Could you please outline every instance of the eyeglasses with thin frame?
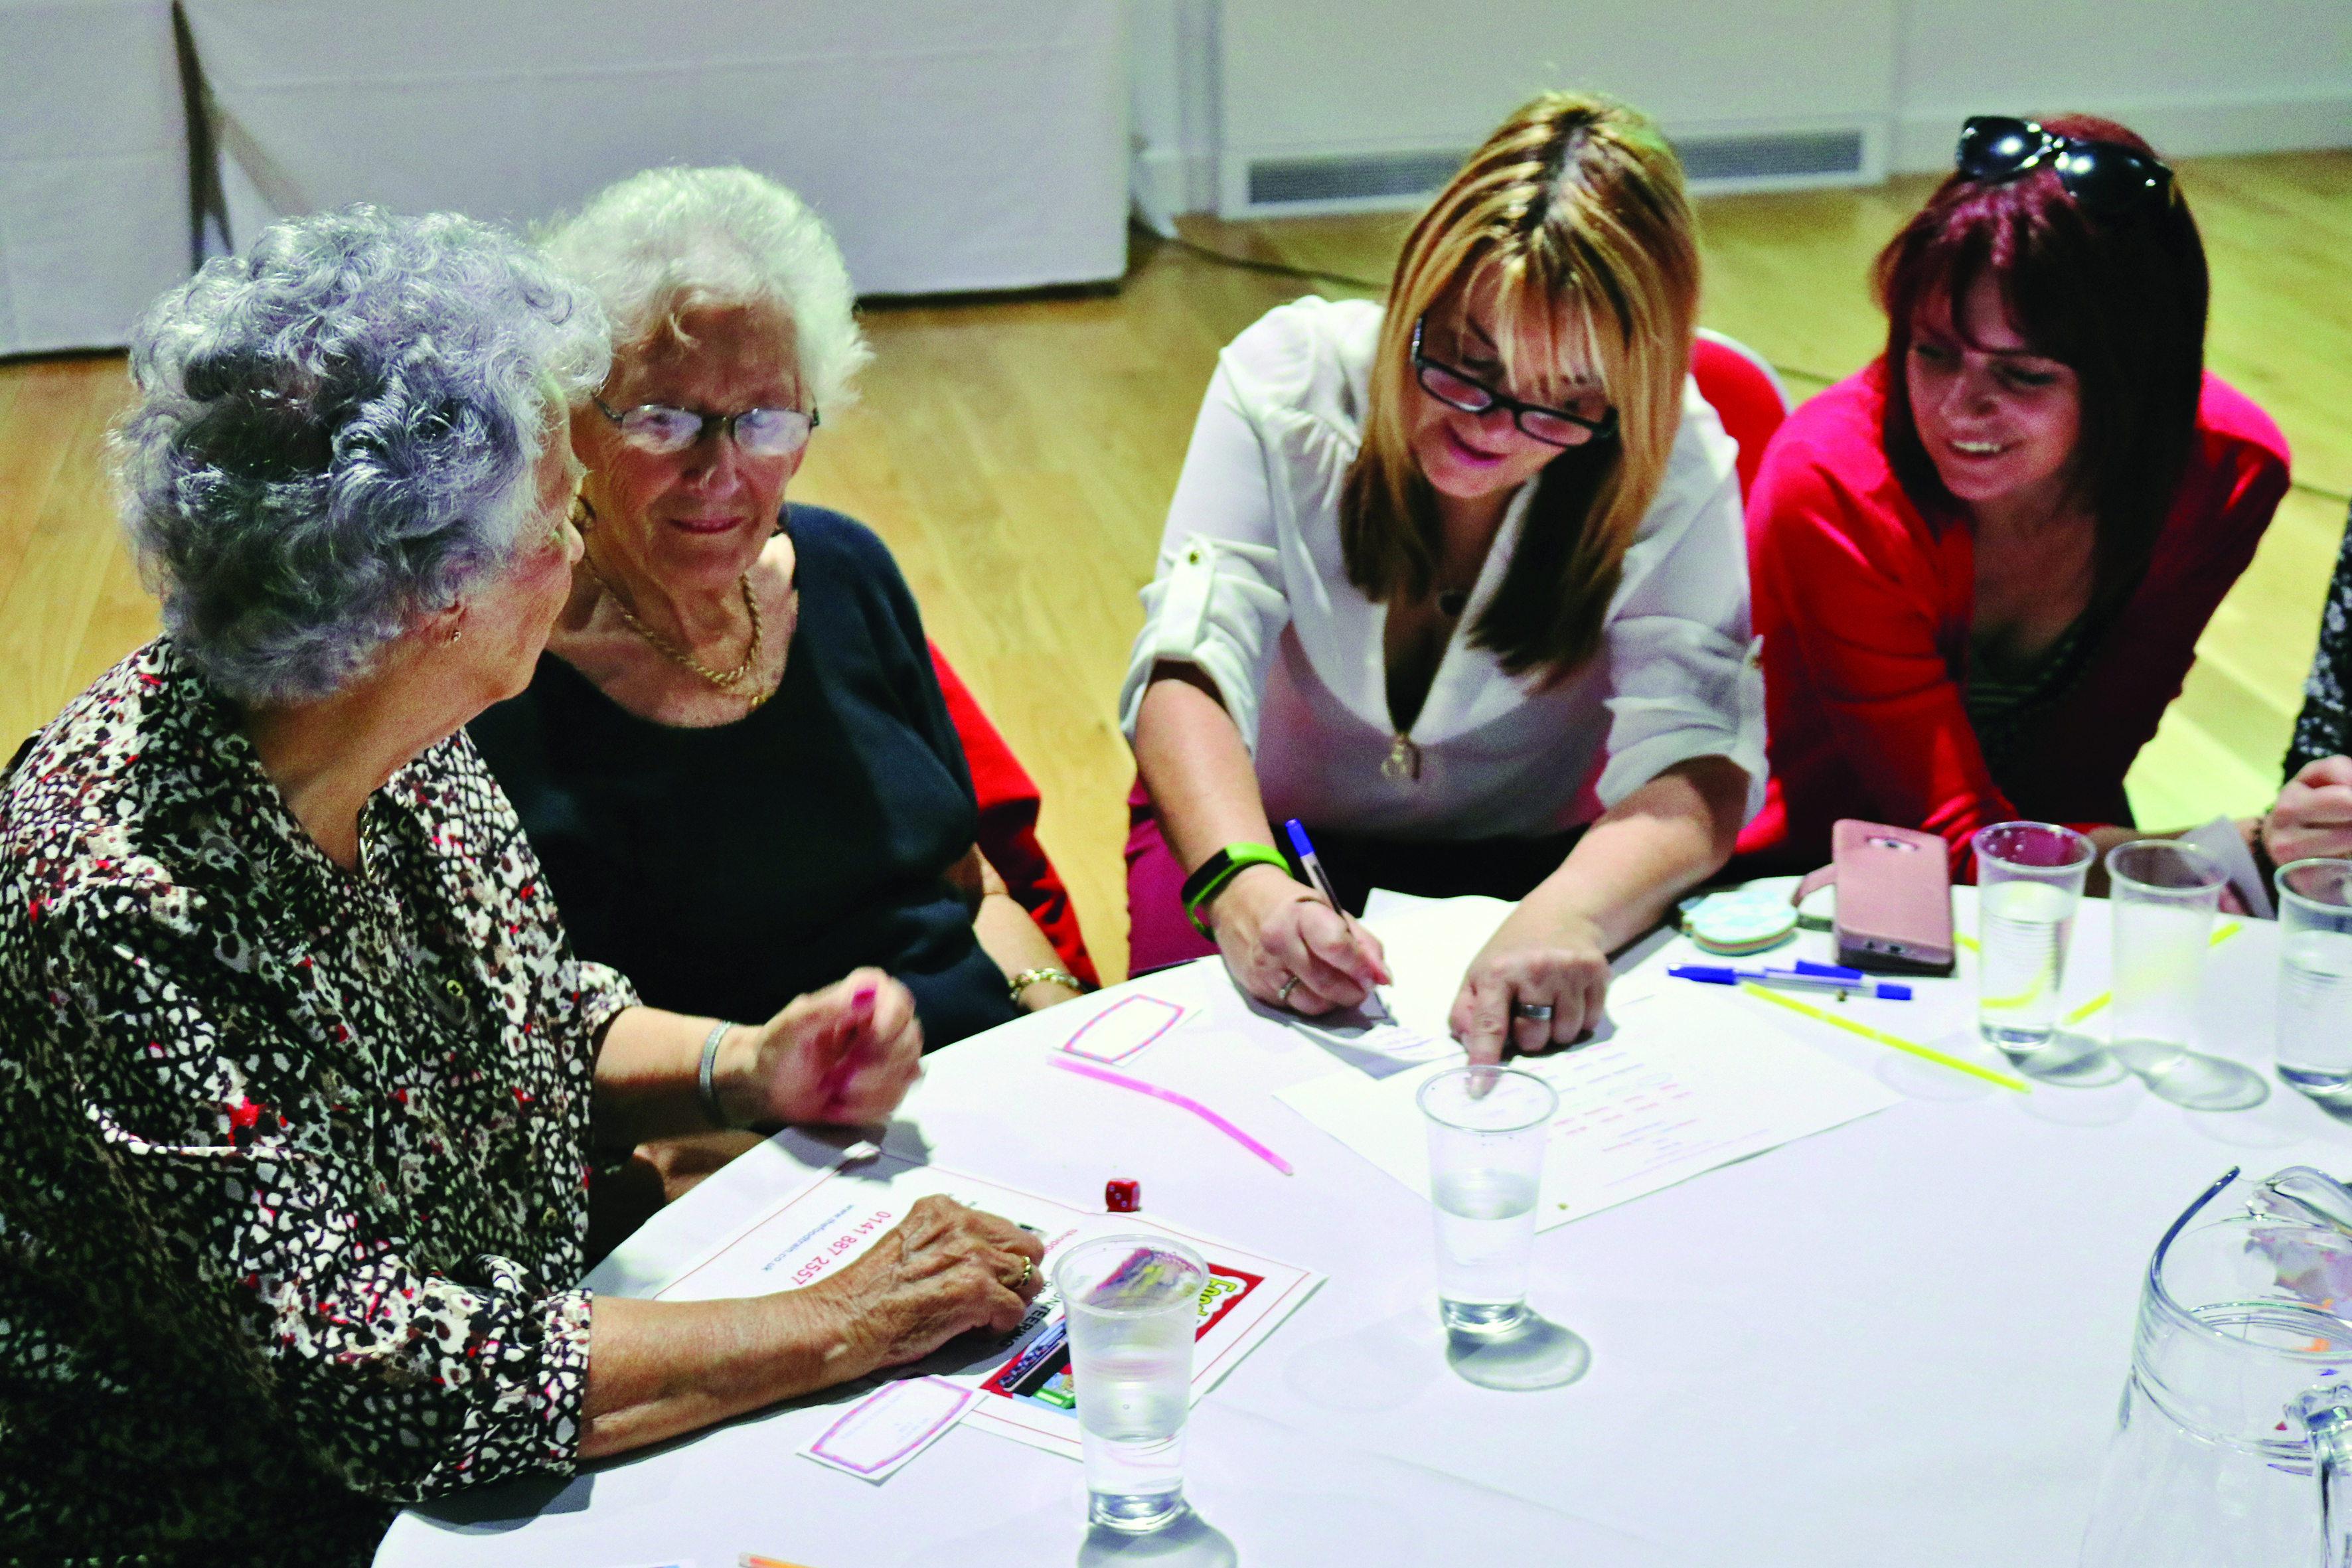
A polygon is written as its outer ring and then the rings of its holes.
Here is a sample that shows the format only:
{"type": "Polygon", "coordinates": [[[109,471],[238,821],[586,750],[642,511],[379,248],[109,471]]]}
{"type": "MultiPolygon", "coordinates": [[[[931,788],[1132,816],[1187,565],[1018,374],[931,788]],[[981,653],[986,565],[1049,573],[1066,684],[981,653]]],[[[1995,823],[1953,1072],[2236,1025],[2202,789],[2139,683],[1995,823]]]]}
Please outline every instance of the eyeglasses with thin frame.
{"type": "Polygon", "coordinates": [[[1954,155],[1957,172],[1972,180],[1997,183],[2017,178],[2045,165],[2053,168],[2062,187],[2084,213],[2110,219],[2164,198],[2172,187],[2172,171],[2167,165],[2120,143],[2054,135],[2034,121],[2005,116],[1972,116],[1966,121],[1954,155]]]}
{"type": "Polygon", "coordinates": [[[675,454],[698,444],[716,427],[730,437],[747,456],[786,457],[803,447],[819,422],[817,409],[756,407],[728,415],[703,414],[666,405],[646,404],[618,413],[598,398],[593,398],[595,407],[619,428],[624,440],[643,450],[660,455],[675,454]]]}
{"type": "Polygon", "coordinates": [[[1511,414],[1517,429],[1535,440],[1554,447],[1568,447],[1614,437],[1619,427],[1616,408],[1605,405],[1598,418],[1590,418],[1561,409],[1524,402],[1500,392],[1464,372],[1424,354],[1421,349],[1425,318],[1415,320],[1410,353],[1420,386],[1432,396],[1457,410],[1476,415],[1495,408],[1511,414]]]}

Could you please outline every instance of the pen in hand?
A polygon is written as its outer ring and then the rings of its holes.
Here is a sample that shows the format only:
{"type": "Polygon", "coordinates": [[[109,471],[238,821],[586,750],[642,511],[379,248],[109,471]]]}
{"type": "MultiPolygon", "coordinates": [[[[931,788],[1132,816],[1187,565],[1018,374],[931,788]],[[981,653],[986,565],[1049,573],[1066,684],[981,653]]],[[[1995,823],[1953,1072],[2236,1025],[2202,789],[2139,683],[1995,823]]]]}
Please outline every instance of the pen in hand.
{"type": "MultiPolygon", "coordinates": [[[[1338,897],[1336,889],[1312,847],[1299,818],[1286,819],[1283,826],[1293,849],[1316,888],[1342,922],[1360,952],[1364,950],[1359,928],[1338,897]]],[[[1395,1023],[1397,1018],[1375,985],[1367,987],[1366,1010],[1376,1005],[1379,1012],[1371,1015],[1383,1022],[1395,1023]]]]}
{"type": "Polygon", "coordinates": [[[874,1014],[878,987],[870,983],[861,985],[852,996],[848,1015],[835,1031],[835,1055],[819,1085],[823,1104],[820,1120],[831,1122],[845,1109],[846,1092],[863,1055],[874,1014]]]}

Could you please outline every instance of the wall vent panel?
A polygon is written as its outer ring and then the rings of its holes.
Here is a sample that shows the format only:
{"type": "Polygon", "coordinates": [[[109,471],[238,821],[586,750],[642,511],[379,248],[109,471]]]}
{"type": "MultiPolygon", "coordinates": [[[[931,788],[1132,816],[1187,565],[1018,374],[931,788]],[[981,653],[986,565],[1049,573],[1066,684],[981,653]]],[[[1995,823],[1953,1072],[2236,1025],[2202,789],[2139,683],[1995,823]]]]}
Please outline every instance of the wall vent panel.
{"type": "Polygon", "coordinates": [[[1865,137],[1856,129],[1821,132],[1782,132],[1682,139],[1674,142],[1689,181],[1695,184],[1715,182],[1861,174],[1865,170],[1865,137]]]}
{"type": "Polygon", "coordinates": [[[1466,154],[1461,151],[1254,160],[1247,166],[1248,199],[1251,207],[1303,204],[1351,203],[1429,195],[1442,187],[1460,167],[1466,154]]]}

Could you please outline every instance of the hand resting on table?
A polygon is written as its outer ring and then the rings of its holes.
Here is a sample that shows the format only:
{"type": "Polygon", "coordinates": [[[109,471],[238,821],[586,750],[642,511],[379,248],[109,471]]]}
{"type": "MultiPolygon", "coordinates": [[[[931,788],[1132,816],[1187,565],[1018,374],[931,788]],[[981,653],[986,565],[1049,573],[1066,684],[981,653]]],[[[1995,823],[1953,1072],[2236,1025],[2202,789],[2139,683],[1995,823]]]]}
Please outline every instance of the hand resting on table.
{"type": "Polygon", "coordinates": [[[803,1289],[749,1299],[672,1303],[600,1296],[594,1302],[582,1459],[626,1451],[785,1399],[919,1359],[971,1328],[1010,1331],[1042,1286],[1043,1242],[1003,1218],[928,1194],[914,1205],[905,1219],[841,1270],[803,1289]]]}

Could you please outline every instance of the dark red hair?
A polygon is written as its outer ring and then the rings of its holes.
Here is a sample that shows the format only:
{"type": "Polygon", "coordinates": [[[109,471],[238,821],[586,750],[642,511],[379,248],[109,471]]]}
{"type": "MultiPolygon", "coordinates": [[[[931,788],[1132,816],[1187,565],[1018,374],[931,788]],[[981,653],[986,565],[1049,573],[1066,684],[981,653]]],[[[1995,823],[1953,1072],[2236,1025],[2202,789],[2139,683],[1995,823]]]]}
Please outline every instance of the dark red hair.
{"type": "MultiPolygon", "coordinates": [[[[2073,494],[2095,515],[2098,596],[2128,591],[2145,566],[2189,455],[2200,396],[2209,279],[2199,231],[2177,184],[2133,210],[2104,219],[2084,215],[2046,163],[2018,178],[1995,183],[1953,174],[1880,254],[1874,271],[1878,298],[1888,317],[1883,443],[1894,472],[1933,526],[1965,510],[1946,489],[1918,437],[1905,372],[1916,314],[1952,311],[1981,276],[1997,279],[2011,324],[2037,353],[2069,365],[2080,384],[2081,426],[2072,466],[2073,494]]],[[[2156,153],[2143,140],[2118,123],[2068,114],[2040,122],[2053,135],[2118,144],[2152,159],[2156,153]]]]}

